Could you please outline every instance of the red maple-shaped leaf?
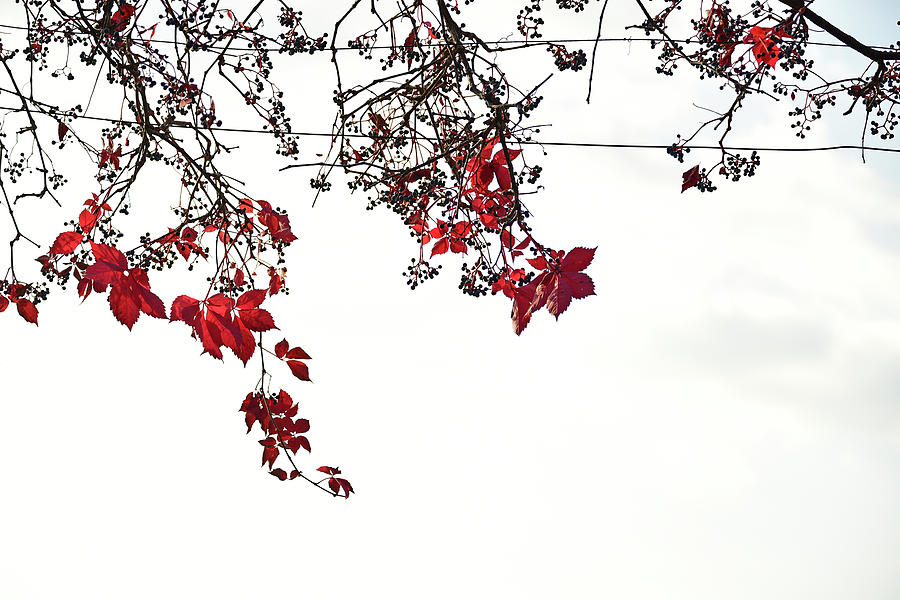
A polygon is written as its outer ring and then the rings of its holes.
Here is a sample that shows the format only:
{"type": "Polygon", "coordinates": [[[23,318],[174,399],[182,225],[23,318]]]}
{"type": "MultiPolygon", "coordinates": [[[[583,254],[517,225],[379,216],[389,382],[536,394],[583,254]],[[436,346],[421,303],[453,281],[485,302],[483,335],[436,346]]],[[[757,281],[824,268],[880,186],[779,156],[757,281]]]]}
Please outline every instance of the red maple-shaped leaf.
{"type": "Polygon", "coordinates": [[[465,169],[472,173],[472,189],[477,190],[486,190],[496,177],[500,190],[510,190],[512,185],[509,164],[522,153],[518,150],[508,151],[508,161],[507,153],[502,149],[492,156],[494,150],[500,139],[494,138],[486,144],[479,155],[470,160],[465,169]]]}
{"type": "Polygon", "coordinates": [[[64,255],[73,253],[83,240],[84,236],[77,232],[70,232],[62,232],[56,239],[50,249],[50,254],[64,255]]]}
{"type": "Polygon", "coordinates": [[[236,301],[222,293],[210,297],[203,302],[188,296],[179,296],[172,304],[171,321],[182,321],[192,327],[194,336],[200,339],[205,352],[218,359],[223,360],[222,347],[228,347],[245,365],[253,355],[257,346],[253,331],[265,331],[275,327],[271,315],[265,310],[257,308],[267,295],[267,290],[249,290],[236,301]]]}
{"type": "Polygon", "coordinates": [[[578,247],[567,253],[552,252],[551,256],[554,260],[548,263],[546,269],[528,284],[517,288],[514,293],[512,314],[513,326],[517,335],[521,333],[527,325],[533,313],[544,307],[557,318],[569,307],[572,299],[580,299],[595,294],[593,280],[583,270],[589,266],[593,259],[596,248],[590,249],[578,247]]]}
{"type": "Polygon", "coordinates": [[[752,51],[758,66],[765,64],[770,67],[774,67],[781,56],[781,50],[777,41],[785,37],[790,38],[792,36],[779,27],[774,28],[754,26],[748,32],[743,41],[748,42],[752,44],[752,51]]]}
{"type": "Polygon", "coordinates": [[[166,318],[165,306],[159,297],[151,291],[148,277],[145,269],[137,268],[128,269],[127,259],[123,253],[113,246],[91,242],[91,246],[96,262],[85,270],[83,278],[93,282],[95,289],[99,286],[100,291],[105,290],[107,286],[111,286],[109,298],[110,307],[117,320],[131,329],[142,313],[158,318],[166,318]]]}
{"type": "Polygon", "coordinates": [[[122,153],[122,149],[119,145],[114,151],[112,148],[112,140],[109,140],[109,145],[102,149],[99,162],[99,166],[102,167],[109,162],[116,171],[120,168],[120,160],[122,153]]]}
{"type": "Polygon", "coordinates": [[[288,244],[298,239],[291,231],[289,215],[275,212],[267,201],[258,201],[261,207],[257,215],[259,220],[268,230],[273,240],[282,242],[288,244]]]}
{"type": "Polygon", "coordinates": [[[578,247],[566,254],[560,262],[558,267],[544,272],[538,285],[532,305],[534,310],[541,308],[545,303],[549,312],[557,318],[568,308],[572,299],[580,299],[595,294],[593,283],[590,277],[582,271],[588,267],[593,259],[596,248],[590,249],[578,247]]]}

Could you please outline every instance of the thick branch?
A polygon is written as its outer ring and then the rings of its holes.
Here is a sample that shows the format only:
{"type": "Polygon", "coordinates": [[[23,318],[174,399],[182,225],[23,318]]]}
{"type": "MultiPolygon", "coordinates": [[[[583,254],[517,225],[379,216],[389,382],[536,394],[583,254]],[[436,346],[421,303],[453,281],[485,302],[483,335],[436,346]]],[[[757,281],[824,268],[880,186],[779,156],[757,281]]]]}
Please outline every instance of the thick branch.
{"type": "Polygon", "coordinates": [[[879,50],[866,45],[833,24],[809,8],[804,0],[778,0],[797,12],[802,11],[802,16],[810,22],[816,25],[852,49],[876,62],[882,63],[886,61],[900,59],[900,51],[891,51],[879,50]]]}

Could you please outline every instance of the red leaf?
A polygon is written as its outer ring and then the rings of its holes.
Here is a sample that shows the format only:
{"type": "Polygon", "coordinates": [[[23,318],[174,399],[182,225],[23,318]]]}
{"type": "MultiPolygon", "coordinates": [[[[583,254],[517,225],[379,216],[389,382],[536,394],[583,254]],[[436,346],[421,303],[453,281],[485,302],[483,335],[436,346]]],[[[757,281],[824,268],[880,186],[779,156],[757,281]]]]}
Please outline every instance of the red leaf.
{"type": "Polygon", "coordinates": [[[447,252],[449,248],[449,240],[445,237],[436,242],[431,252],[431,257],[443,254],[447,252]]]}
{"type": "Polygon", "coordinates": [[[353,492],[353,488],[348,480],[341,478],[336,478],[336,480],[339,484],[345,495],[345,498],[349,498],[349,493],[353,492]]]}
{"type": "Polygon", "coordinates": [[[1,313],[6,310],[9,305],[9,301],[6,297],[2,296],[0,296],[0,313],[1,313]]]}
{"type": "Polygon", "coordinates": [[[349,493],[353,492],[353,489],[348,480],[341,478],[331,477],[328,482],[329,487],[335,495],[339,495],[342,490],[346,498],[349,498],[349,493]]]}
{"type": "Polygon", "coordinates": [[[307,438],[303,436],[297,436],[290,439],[286,444],[289,450],[295,454],[298,452],[301,447],[307,451],[307,452],[311,452],[311,448],[309,442],[307,438]]]}
{"type": "Polygon", "coordinates": [[[38,324],[38,312],[35,306],[30,300],[23,298],[16,299],[17,310],[21,317],[27,321],[36,325],[38,324]]]}
{"type": "Polygon", "coordinates": [[[237,309],[241,310],[258,308],[265,299],[268,291],[264,289],[255,289],[246,292],[238,298],[236,305],[237,309]]]}
{"type": "Polygon", "coordinates": [[[279,359],[284,358],[289,348],[289,344],[285,338],[282,341],[276,344],[274,349],[276,355],[279,359]]]}
{"type": "Polygon", "coordinates": [[[285,481],[288,477],[287,473],[281,468],[278,468],[271,471],[270,470],[270,474],[276,477],[281,481],[285,481]]]}
{"type": "Polygon", "coordinates": [[[289,359],[300,359],[302,360],[311,358],[303,349],[299,347],[295,347],[290,350],[285,356],[289,359]]]}
{"type": "Polygon", "coordinates": [[[510,173],[505,164],[502,166],[495,166],[494,170],[500,189],[505,190],[511,190],[512,184],[510,173]]]}
{"type": "Polygon", "coordinates": [[[293,375],[299,379],[305,381],[310,381],[308,367],[305,363],[298,361],[287,361],[287,365],[288,365],[293,375]]]}
{"type": "Polygon", "coordinates": [[[91,210],[83,209],[79,216],[79,225],[85,234],[89,234],[98,221],[100,216],[99,211],[95,212],[91,210]]]}
{"type": "Polygon", "coordinates": [[[289,476],[289,479],[292,480],[295,478],[300,476],[300,472],[295,469],[293,470],[292,470],[289,476]]]}
{"type": "Polygon", "coordinates": [[[269,447],[265,447],[263,451],[262,460],[262,466],[268,461],[270,469],[278,456],[279,450],[277,446],[273,446],[269,447]]]}
{"type": "Polygon", "coordinates": [[[78,294],[82,299],[82,303],[88,296],[92,291],[92,284],[91,280],[86,278],[82,278],[78,283],[77,290],[78,294]]]}
{"type": "Polygon", "coordinates": [[[532,313],[532,305],[537,285],[535,280],[526,285],[515,289],[513,297],[512,320],[514,332],[518,335],[525,329],[530,321],[532,313]]]}
{"type": "Polygon", "coordinates": [[[270,277],[270,281],[268,290],[270,295],[274,295],[278,293],[282,286],[283,280],[282,276],[273,269],[270,269],[269,272],[270,277]]]}
{"type": "Polygon", "coordinates": [[[251,331],[239,320],[235,320],[234,322],[239,332],[239,339],[235,339],[237,343],[236,347],[230,347],[235,355],[242,361],[245,366],[253,355],[256,347],[256,341],[251,331]]]}
{"type": "Polygon", "coordinates": [[[170,316],[170,321],[182,321],[192,326],[200,312],[200,305],[198,300],[185,295],[180,295],[173,301],[170,316]]]}
{"type": "Polygon", "coordinates": [[[582,271],[590,265],[594,257],[596,247],[592,249],[577,247],[566,253],[559,267],[563,271],[582,271]]]}
{"type": "Polygon", "coordinates": [[[81,243],[83,239],[83,235],[76,232],[63,232],[57,237],[50,250],[50,254],[55,254],[64,255],[72,253],[81,243]]]}
{"type": "Polygon", "coordinates": [[[776,40],[785,37],[792,37],[782,29],[754,26],[748,32],[743,41],[753,43],[752,48],[753,53],[758,65],[766,64],[770,67],[774,67],[781,55],[781,51],[776,40]]]}
{"type": "Polygon", "coordinates": [[[239,318],[248,329],[258,332],[263,332],[275,328],[275,324],[271,315],[267,310],[261,309],[249,309],[239,311],[239,318]]]}
{"type": "Polygon", "coordinates": [[[62,141],[69,129],[69,128],[65,123],[59,122],[58,125],[58,138],[60,142],[62,141]]]}
{"type": "Polygon", "coordinates": [[[129,285],[123,284],[114,285],[110,291],[109,300],[110,307],[115,317],[130,330],[138,319],[140,315],[140,304],[129,285]]]}
{"type": "Polygon", "coordinates": [[[687,171],[683,173],[682,193],[688,189],[695,186],[699,183],[700,179],[699,165],[696,165],[687,171]]]}
{"type": "Polygon", "coordinates": [[[340,468],[334,468],[326,466],[321,466],[315,470],[330,475],[334,475],[341,474],[340,468]]]}
{"type": "Polygon", "coordinates": [[[234,307],[234,301],[223,293],[219,293],[207,299],[206,304],[209,310],[220,315],[228,315],[234,307]]]}
{"type": "Polygon", "coordinates": [[[548,265],[546,260],[543,256],[539,256],[531,259],[527,259],[527,261],[530,265],[536,269],[540,270],[544,270],[548,268],[548,265]]]}
{"type": "Polygon", "coordinates": [[[204,351],[220,361],[224,358],[220,347],[223,345],[221,333],[217,325],[204,318],[197,318],[194,327],[195,334],[200,338],[204,351]]]}

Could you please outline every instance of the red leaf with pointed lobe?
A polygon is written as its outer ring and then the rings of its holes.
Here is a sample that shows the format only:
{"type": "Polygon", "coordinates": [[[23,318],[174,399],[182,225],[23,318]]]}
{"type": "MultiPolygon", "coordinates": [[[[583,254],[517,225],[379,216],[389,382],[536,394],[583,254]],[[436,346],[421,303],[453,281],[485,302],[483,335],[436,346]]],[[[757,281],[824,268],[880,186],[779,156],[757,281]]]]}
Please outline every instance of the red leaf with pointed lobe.
{"type": "Polygon", "coordinates": [[[263,448],[262,461],[263,467],[268,461],[270,470],[279,454],[279,450],[277,446],[272,446],[263,448]]]}
{"type": "Polygon", "coordinates": [[[264,289],[253,289],[255,290],[250,290],[240,296],[236,303],[236,308],[239,310],[252,309],[258,308],[265,299],[268,291],[264,289]]]}
{"type": "Polygon", "coordinates": [[[170,314],[170,321],[182,321],[192,326],[200,312],[200,304],[198,300],[185,295],[180,295],[173,301],[170,314]]]}
{"type": "Polygon", "coordinates": [[[305,363],[298,361],[287,361],[287,365],[288,365],[293,375],[299,379],[305,381],[310,381],[308,367],[305,363]]]}
{"type": "Polygon", "coordinates": [[[546,260],[543,256],[539,256],[535,258],[527,259],[525,260],[534,268],[540,270],[545,270],[549,267],[546,260]]]}
{"type": "Polygon", "coordinates": [[[206,302],[206,305],[209,310],[220,315],[228,315],[234,307],[234,301],[223,293],[220,293],[208,298],[206,302]]]}
{"type": "Polygon", "coordinates": [[[263,332],[275,328],[275,324],[271,315],[267,310],[261,309],[248,309],[239,311],[239,318],[248,329],[258,332],[263,332]]]}
{"type": "Polygon", "coordinates": [[[449,249],[449,240],[445,237],[435,243],[430,256],[432,257],[446,253],[449,249]]]}
{"type": "Polygon", "coordinates": [[[533,280],[532,282],[524,286],[519,287],[514,290],[513,295],[512,321],[514,331],[518,336],[525,329],[530,321],[533,312],[532,305],[537,287],[538,280],[533,280]]]}
{"type": "Polygon", "coordinates": [[[34,304],[29,300],[24,298],[20,298],[15,301],[17,306],[17,310],[20,316],[25,320],[36,325],[38,324],[38,312],[34,304]]]}
{"type": "Polygon", "coordinates": [[[64,255],[73,253],[83,240],[83,235],[76,232],[62,232],[56,239],[50,249],[50,254],[64,255]]]}
{"type": "Polygon", "coordinates": [[[69,129],[69,128],[65,123],[59,122],[58,125],[58,140],[61,142],[65,136],[69,129]]]}
{"type": "Polygon", "coordinates": [[[127,267],[127,260],[123,253],[114,247],[102,244],[91,242],[92,251],[97,261],[85,270],[84,276],[102,285],[110,285],[122,278],[127,267]]]}
{"type": "Polygon", "coordinates": [[[311,452],[311,447],[309,442],[307,438],[301,435],[300,436],[296,436],[287,441],[286,445],[291,452],[296,455],[301,447],[307,451],[307,452],[311,452]]]}
{"type": "Polygon", "coordinates": [[[282,276],[275,272],[273,270],[270,274],[270,281],[268,290],[270,295],[274,295],[278,293],[282,286],[283,281],[282,276]]]}
{"type": "Polygon", "coordinates": [[[285,356],[289,359],[297,359],[301,360],[312,359],[303,349],[299,347],[295,347],[290,350],[285,356]]]}
{"type": "Polygon", "coordinates": [[[346,498],[349,498],[349,493],[353,492],[353,488],[347,479],[331,477],[328,482],[329,487],[336,496],[343,492],[346,498]]]}
{"type": "Polygon", "coordinates": [[[560,265],[560,270],[569,272],[578,271],[582,271],[590,265],[594,257],[596,248],[590,249],[582,247],[577,247],[564,255],[560,265]]]}
{"type": "Polygon", "coordinates": [[[765,64],[770,67],[774,67],[781,56],[781,50],[776,40],[786,37],[793,37],[780,28],[774,28],[754,26],[748,32],[743,41],[752,43],[752,50],[758,66],[765,64]]]}
{"type": "Polygon", "coordinates": [[[130,286],[118,284],[113,286],[110,292],[109,299],[110,308],[117,320],[123,324],[130,330],[139,318],[140,314],[140,305],[137,299],[132,293],[130,286]]]}
{"type": "Polygon", "coordinates": [[[275,354],[279,359],[284,358],[287,353],[289,349],[289,344],[285,338],[282,341],[276,344],[274,350],[275,350],[275,354]]]}
{"type": "Polygon", "coordinates": [[[341,474],[340,468],[334,468],[326,466],[321,466],[315,470],[330,475],[334,475],[341,474]]]}
{"type": "Polygon", "coordinates": [[[688,189],[697,185],[700,180],[700,176],[699,165],[695,165],[694,167],[683,173],[682,193],[688,189]]]}
{"type": "Polygon", "coordinates": [[[92,284],[91,280],[86,278],[82,278],[78,283],[77,287],[77,291],[78,295],[82,298],[82,303],[88,296],[92,291],[92,284]]]}
{"type": "Polygon", "coordinates": [[[580,271],[588,267],[592,261],[596,249],[576,248],[562,258],[558,270],[545,272],[545,276],[538,284],[534,299],[532,303],[532,311],[538,310],[546,304],[547,310],[557,318],[567,309],[573,298],[580,299],[595,293],[593,283],[590,277],[580,271]]]}
{"type": "Polygon", "coordinates": [[[97,223],[100,217],[99,211],[95,212],[91,210],[83,209],[79,216],[79,225],[85,234],[89,234],[97,223]]]}

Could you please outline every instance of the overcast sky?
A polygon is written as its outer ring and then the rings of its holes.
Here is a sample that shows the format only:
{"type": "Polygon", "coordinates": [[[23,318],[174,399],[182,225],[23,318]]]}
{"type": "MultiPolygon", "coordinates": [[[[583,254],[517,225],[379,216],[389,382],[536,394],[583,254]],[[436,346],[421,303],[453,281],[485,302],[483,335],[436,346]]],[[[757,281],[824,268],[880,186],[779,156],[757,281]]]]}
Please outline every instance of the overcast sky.
{"type": "MultiPolygon", "coordinates": [[[[129,334],[98,295],[80,305],[71,288],[42,305],[39,329],[9,311],[2,315],[3,418],[0,422],[0,597],[14,599],[248,598],[263,595],[315,598],[547,598],[625,600],[892,600],[900,597],[900,182],[894,156],[856,153],[764,154],[758,176],[709,194],[679,193],[683,169],[663,151],[553,148],[543,160],[546,191],[530,202],[536,229],[557,247],[598,246],[591,274],[598,296],[575,302],[557,323],[542,311],[519,339],[512,333],[504,296],[475,300],[458,294],[455,257],[447,257],[444,276],[410,293],[400,274],[415,249],[395,215],[362,210],[366,199],[336,190],[310,209],[309,171],[279,171],[269,140],[235,136],[249,189],[290,209],[297,240],[289,254],[292,294],[271,300],[281,330],[311,354],[312,385],[281,379],[312,423],[310,466],[339,464],[358,491],[349,501],[332,499],[302,483],[281,483],[260,469],[258,435],[247,435],[238,407],[258,376],[232,359],[212,361],[183,328],[144,317],[129,334]]],[[[568,73],[553,77],[534,121],[554,123],[543,133],[548,140],[668,143],[707,115],[691,102],[716,108],[725,102],[706,81],[655,76],[652,50],[638,42],[601,46],[593,104],[584,105],[585,76],[568,73]]],[[[837,0],[819,1],[820,11],[870,44],[896,41],[896,6],[872,2],[870,13],[837,0]]],[[[331,90],[323,57],[282,78],[287,90],[322,96],[297,105],[295,121],[311,131],[328,128],[331,90]]],[[[753,101],[735,125],[734,144],[792,145],[786,106],[753,101]]],[[[862,121],[840,118],[841,102],[802,144],[857,143],[862,121]]],[[[630,1],[612,2],[605,33],[616,36],[638,19],[630,1]]],[[[562,36],[589,37],[597,26],[595,7],[556,29],[562,36]]],[[[155,273],[154,287],[169,302],[191,280],[155,273]]],[[[86,192],[72,187],[68,206],[52,215],[47,232],[75,215],[86,192]]],[[[821,55],[836,72],[855,63],[846,51],[821,55]]],[[[513,20],[521,2],[493,0],[492,8],[513,20]]],[[[297,4],[322,29],[328,17],[311,2],[297,4]]],[[[178,190],[144,184],[148,201],[178,190]]],[[[534,50],[534,65],[552,62],[543,50],[534,50]]]]}

